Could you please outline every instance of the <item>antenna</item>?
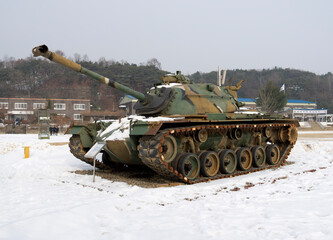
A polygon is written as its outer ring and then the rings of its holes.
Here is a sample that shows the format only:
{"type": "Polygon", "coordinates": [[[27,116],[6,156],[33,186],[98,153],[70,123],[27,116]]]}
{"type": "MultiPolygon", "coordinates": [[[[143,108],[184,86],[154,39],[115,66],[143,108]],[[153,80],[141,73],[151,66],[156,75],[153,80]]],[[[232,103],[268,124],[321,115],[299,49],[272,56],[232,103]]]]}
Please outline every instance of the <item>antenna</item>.
{"type": "Polygon", "coordinates": [[[228,70],[223,70],[223,74],[221,77],[221,68],[222,67],[218,66],[217,79],[217,85],[220,86],[224,85],[225,84],[226,72],[228,70]]]}
{"type": "Polygon", "coordinates": [[[222,81],[222,85],[226,84],[225,83],[226,75],[227,70],[224,70],[223,73],[222,81]]]}

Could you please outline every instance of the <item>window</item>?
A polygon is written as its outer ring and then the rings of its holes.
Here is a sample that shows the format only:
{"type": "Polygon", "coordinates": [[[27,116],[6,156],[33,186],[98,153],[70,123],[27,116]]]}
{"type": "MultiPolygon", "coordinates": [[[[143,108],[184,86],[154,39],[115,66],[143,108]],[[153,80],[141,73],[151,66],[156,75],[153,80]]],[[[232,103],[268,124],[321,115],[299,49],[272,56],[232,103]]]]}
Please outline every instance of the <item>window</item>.
{"type": "Polygon", "coordinates": [[[27,103],[15,103],[15,109],[27,109],[27,103]]]}
{"type": "Polygon", "coordinates": [[[0,109],[8,109],[8,102],[0,102],[0,109]]]}
{"type": "Polygon", "coordinates": [[[82,121],[83,120],[83,116],[80,114],[74,114],[74,120],[81,120],[82,121]]]}
{"type": "Polygon", "coordinates": [[[74,110],[85,110],[85,104],[74,104],[74,110]]]}
{"type": "Polygon", "coordinates": [[[45,109],[45,103],[33,103],[33,109],[45,109]]]}
{"type": "Polygon", "coordinates": [[[54,103],[54,110],[65,110],[66,108],[66,104],[64,103],[54,103]]]}

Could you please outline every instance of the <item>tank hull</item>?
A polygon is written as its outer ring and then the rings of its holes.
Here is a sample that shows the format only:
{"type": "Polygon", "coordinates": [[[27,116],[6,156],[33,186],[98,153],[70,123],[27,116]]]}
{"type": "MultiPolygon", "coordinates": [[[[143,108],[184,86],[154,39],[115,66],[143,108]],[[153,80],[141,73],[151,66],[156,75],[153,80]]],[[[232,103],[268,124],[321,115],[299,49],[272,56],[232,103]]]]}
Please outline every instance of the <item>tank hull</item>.
{"type": "MultiPolygon", "coordinates": [[[[297,139],[297,129],[299,125],[298,120],[267,117],[259,115],[255,116],[224,116],[216,121],[216,116],[207,116],[187,117],[135,119],[127,118],[115,123],[104,126],[104,132],[97,128],[90,132],[95,132],[96,136],[90,136],[91,142],[98,141],[105,141],[106,145],[103,151],[103,161],[98,163],[98,167],[102,169],[113,169],[125,165],[145,165],[164,177],[188,183],[193,183],[228,177],[230,177],[280,166],[284,164],[291,150],[297,139]]],[[[81,146],[81,152],[71,145],[76,141],[71,140],[70,146],[72,154],[91,165],[93,160],[82,157],[89,148],[81,146]]],[[[82,143],[87,143],[87,133],[72,130],[74,134],[72,139],[82,139],[82,143]]]]}

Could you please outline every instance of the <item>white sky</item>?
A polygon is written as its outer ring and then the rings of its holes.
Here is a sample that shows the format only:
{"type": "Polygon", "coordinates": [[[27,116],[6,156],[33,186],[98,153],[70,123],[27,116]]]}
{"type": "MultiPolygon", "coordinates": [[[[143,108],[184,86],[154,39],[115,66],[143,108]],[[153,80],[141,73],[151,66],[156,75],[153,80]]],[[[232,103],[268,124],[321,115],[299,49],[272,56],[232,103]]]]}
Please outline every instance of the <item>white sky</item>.
{"type": "Polygon", "coordinates": [[[257,69],[279,67],[300,69],[322,74],[333,71],[333,1],[315,0],[281,0],[277,1],[267,0],[235,1],[204,0],[200,1],[192,0],[96,0],[92,1],[82,0],[21,0],[0,0],[0,58],[8,57],[23,58],[30,56],[32,47],[42,44],[48,45],[51,51],[61,50],[68,56],[72,56],[76,53],[88,55],[90,59],[95,61],[102,57],[119,61],[123,60],[138,64],[154,57],[160,61],[164,70],[174,72],[181,69],[184,73],[192,73],[196,71],[209,72],[217,69],[218,64],[227,69],[257,69]]]}

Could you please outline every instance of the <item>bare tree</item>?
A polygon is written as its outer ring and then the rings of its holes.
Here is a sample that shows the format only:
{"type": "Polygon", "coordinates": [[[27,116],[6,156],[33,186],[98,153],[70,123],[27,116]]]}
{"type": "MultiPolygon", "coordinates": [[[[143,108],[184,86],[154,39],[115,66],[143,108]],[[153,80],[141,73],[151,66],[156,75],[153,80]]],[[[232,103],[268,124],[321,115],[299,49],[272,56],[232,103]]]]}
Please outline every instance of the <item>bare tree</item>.
{"type": "Polygon", "coordinates": [[[259,97],[256,103],[258,105],[257,106],[261,107],[262,111],[270,114],[276,111],[283,109],[287,102],[287,99],[286,94],[282,91],[280,91],[280,88],[275,85],[272,81],[269,81],[265,86],[265,87],[259,90],[259,97]]]}
{"type": "Polygon", "coordinates": [[[161,70],[161,64],[156,58],[152,58],[147,61],[147,66],[153,66],[160,70],[161,70]]]}
{"type": "Polygon", "coordinates": [[[74,56],[74,61],[76,62],[80,62],[81,60],[81,55],[77,53],[75,53],[74,56]]]}
{"type": "Polygon", "coordinates": [[[64,52],[60,50],[56,50],[55,53],[63,57],[65,57],[65,56],[64,52]]]}
{"type": "Polygon", "coordinates": [[[13,68],[15,65],[15,61],[16,61],[14,57],[8,57],[6,54],[4,57],[4,68],[13,68]]]}
{"type": "Polygon", "coordinates": [[[106,67],[107,66],[107,62],[105,58],[106,57],[100,57],[98,61],[99,65],[104,66],[102,67],[106,67]]]}
{"type": "Polygon", "coordinates": [[[89,58],[87,54],[84,54],[82,60],[82,61],[87,62],[89,61],[89,58]]]}

